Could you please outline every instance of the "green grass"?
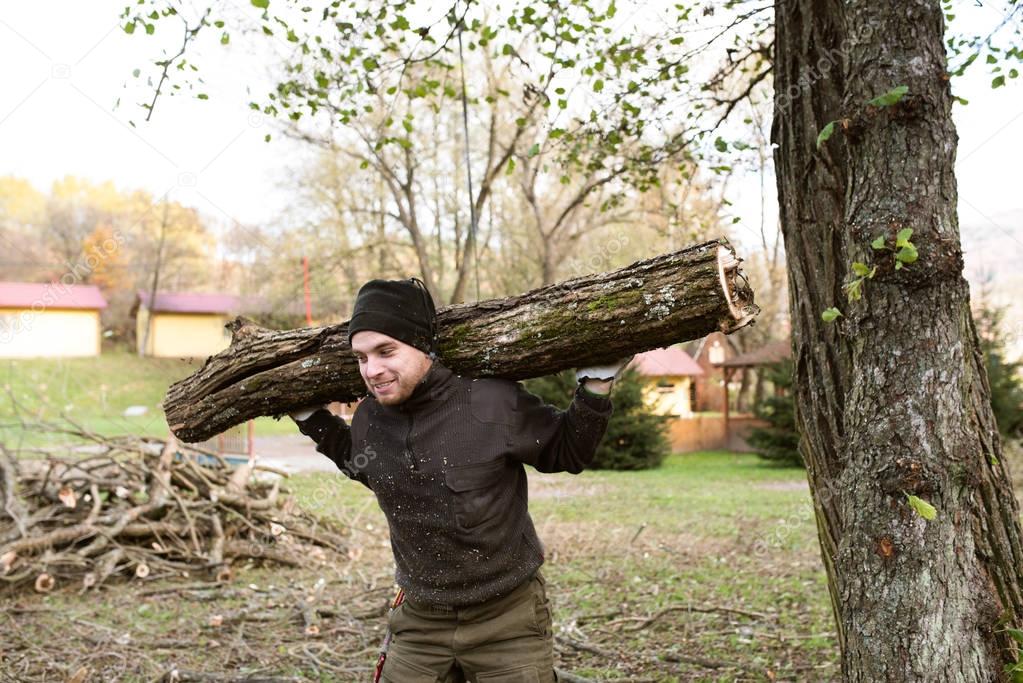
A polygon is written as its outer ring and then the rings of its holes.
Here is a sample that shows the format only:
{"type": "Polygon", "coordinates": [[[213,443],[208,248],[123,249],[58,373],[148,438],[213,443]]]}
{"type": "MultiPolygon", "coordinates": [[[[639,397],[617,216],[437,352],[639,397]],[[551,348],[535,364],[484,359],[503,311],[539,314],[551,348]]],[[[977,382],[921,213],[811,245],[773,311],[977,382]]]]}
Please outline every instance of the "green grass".
{"type": "MultiPolygon", "coordinates": [[[[545,569],[558,639],[557,666],[594,680],[720,681],[751,680],[821,681],[837,679],[837,655],[828,595],[802,470],[778,468],[749,455],[708,452],[669,457],[661,469],[644,472],[584,472],[578,476],[531,474],[531,512],[546,548],[545,569]],[[663,659],[697,657],[716,666],[663,659]],[[574,648],[569,642],[583,643],[597,652],[574,648]]],[[[344,667],[371,667],[384,624],[382,608],[389,596],[392,568],[385,521],[372,493],[339,473],[310,473],[292,477],[286,484],[303,509],[340,520],[350,529],[349,543],[362,552],[352,562],[290,570],[239,565],[233,583],[203,596],[190,594],[138,597],[139,583],[110,585],[102,593],[77,596],[72,587],[47,596],[25,595],[16,603],[26,610],[16,616],[20,643],[52,643],[62,651],[25,669],[39,672],[52,661],[71,662],[41,680],[64,680],[101,637],[111,652],[145,651],[147,659],[96,659],[97,672],[126,681],[152,681],[173,662],[187,669],[225,672],[262,663],[267,671],[298,676],[302,680],[365,681],[365,673],[325,676],[309,664],[308,651],[344,667]],[[327,601],[342,607],[319,639],[305,639],[292,605],[320,576],[328,578],[327,601]],[[271,620],[215,629],[205,626],[211,618],[255,606],[271,620]],[[354,601],[366,616],[352,622],[345,614],[354,601]],[[112,640],[130,634],[131,646],[119,647],[112,640]],[[235,650],[243,635],[251,650],[235,650]]]]}
{"type": "MultiPolygon", "coordinates": [[[[7,359],[0,361],[0,385],[4,390],[0,396],[0,440],[31,446],[38,446],[61,441],[62,437],[22,429],[14,424],[16,415],[28,420],[57,421],[62,413],[89,429],[104,435],[131,434],[165,437],[168,430],[160,405],[169,385],[200,368],[203,361],[144,357],[124,351],[111,351],[94,358],[47,359],[7,359]],[[145,406],[148,411],[144,416],[126,417],[122,414],[130,406],[145,406]]],[[[258,418],[255,425],[256,436],[298,433],[290,420],[275,421],[271,418],[258,418]]]]}
{"type": "MultiPolygon", "coordinates": [[[[596,680],[652,677],[658,681],[763,680],[830,680],[836,677],[837,652],[827,590],[804,471],[771,465],[754,456],[721,451],[670,456],[660,469],[642,472],[586,471],[579,475],[530,473],[530,511],[546,548],[545,572],[559,637],[615,653],[611,658],[566,646],[559,649],[559,666],[596,680]],[[691,663],[655,661],[671,655],[695,655],[731,667],[712,669],[691,663]],[[668,607],[674,608],[640,629],[629,629],[668,607]],[[677,610],[686,605],[705,611],[677,610]]],[[[16,400],[23,418],[55,419],[62,411],[97,433],[167,434],[159,404],[170,384],[198,368],[198,362],[144,358],[117,351],[92,359],[0,361],[0,439],[12,445],[41,446],[49,437],[10,425],[16,400]],[[126,419],[121,413],[130,405],[147,405],[148,415],[126,419]]],[[[27,638],[48,642],[64,625],[61,615],[74,615],[76,630],[103,637],[130,632],[150,640],[173,637],[176,631],[194,631],[212,615],[238,609],[245,601],[234,588],[211,602],[134,598],[137,587],[122,584],[81,598],[70,591],[32,598],[51,611],[18,617],[27,638]]],[[[338,473],[293,476],[287,484],[301,505],[312,512],[340,520],[351,528],[351,544],[366,551],[349,572],[331,582],[338,603],[365,592],[367,576],[386,586],[391,569],[385,522],[372,493],[338,473]]],[[[231,671],[238,667],[228,648],[206,650],[206,629],[195,652],[153,650],[153,664],[180,660],[210,670],[231,671]]],[[[234,586],[302,583],[312,585],[318,570],[239,567],[234,586]]],[[[286,652],[274,654],[272,669],[319,681],[302,652],[302,637],[292,634],[286,652]]],[[[255,429],[258,435],[296,433],[291,421],[260,418],[255,429]]],[[[376,629],[366,642],[347,643],[342,628],[329,645],[344,652],[376,647],[376,629]]],[[[280,623],[246,625],[258,642],[273,643],[279,637],[280,623]]],[[[88,653],[93,642],[71,635],[68,647],[88,653]]],[[[152,680],[159,668],[140,661],[146,674],[122,680],[152,680]]],[[[365,624],[379,630],[383,618],[365,624]]],[[[367,663],[372,654],[352,660],[367,663]]]]}
{"type": "MultiPolygon", "coordinates": [[[[531,513],[548,553],[544,571],[548,577],[556,624],[567,637],[626,653],[651,652],[693,654],[761,674],[740,680],[763,680],[770,669],[782,680],[829,680],[836,675],[837,652],[827,589],[804,470],[774,466],[746,453],[704,452],[670,456],[660,469],[641,472],[586,471],[579,475],[545,475],[531,472],[531,513]],[[617,613],[622,617],[645,617],[680,604],[699,608],[718,607],[760,615],[753,619],[728,612],[692,613],[671,611],[645,629],[610,636],[599,627],[609,619],[586,620],[590,616],[617,613]],[[588,625],[579,632],[564,630],[581,618],[588,625]]],[[[357,524],[356,538],[375,539],[386,523],[369,491],[340,475],[307,474],[294,477],[289,484],[304,507],[357,524]]],[[[710,670],[691,664],[642,665],[620,656],[618,663],[584,652],[562,661],[562,666],[599,681],[659,672],[658,681],[736,680],[736,670],[717,677],[710,670]]]]}

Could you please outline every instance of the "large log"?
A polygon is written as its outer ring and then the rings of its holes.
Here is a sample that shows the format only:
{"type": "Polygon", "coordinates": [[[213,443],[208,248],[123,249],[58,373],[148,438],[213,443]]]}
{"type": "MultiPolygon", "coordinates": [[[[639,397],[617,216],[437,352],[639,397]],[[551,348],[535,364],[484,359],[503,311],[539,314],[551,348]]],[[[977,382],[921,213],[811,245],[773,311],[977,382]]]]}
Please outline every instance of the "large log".
{"type": "MultiPolygon", "coordinates": [[[[455,373],[476,377],[492,376],[516,380],[546,375],[568,368],[606,363],[632,354],[702,337],[713,331],[733,332],[752,321],[758,310],[731,246],[714,240],[637,263],[615,271],[575,278],[509,298],[449,306],[438,311],[439,356],[455,373]]],[[[351,402],[367,393],[347,340],[347,324],[273,332],[240,317],[227,324],[233,335],[229,348],[207,359],[201,369],[170,387],[162,405],[172,432],[186,443],[204,440],[248,419],[264,415],[278,415],[306,406],[333,401],[351,402]]]]}

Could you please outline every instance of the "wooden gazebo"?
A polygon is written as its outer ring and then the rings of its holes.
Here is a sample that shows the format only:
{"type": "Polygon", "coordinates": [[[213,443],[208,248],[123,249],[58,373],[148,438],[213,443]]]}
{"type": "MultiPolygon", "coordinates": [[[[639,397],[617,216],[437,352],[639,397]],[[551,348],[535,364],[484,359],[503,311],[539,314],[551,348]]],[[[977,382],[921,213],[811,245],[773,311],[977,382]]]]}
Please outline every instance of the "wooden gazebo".
{"type": "Polygon", "coordinates": [[[729,381],[736,370],[748,370],[774,364],[791,358],[791,344],[790,340],[772,342],[753,350],[739,354],[718,364],[722,370],[723,376],[724,406],[723,411],[726,443],[731,434],[729,404],[729,381]]]}

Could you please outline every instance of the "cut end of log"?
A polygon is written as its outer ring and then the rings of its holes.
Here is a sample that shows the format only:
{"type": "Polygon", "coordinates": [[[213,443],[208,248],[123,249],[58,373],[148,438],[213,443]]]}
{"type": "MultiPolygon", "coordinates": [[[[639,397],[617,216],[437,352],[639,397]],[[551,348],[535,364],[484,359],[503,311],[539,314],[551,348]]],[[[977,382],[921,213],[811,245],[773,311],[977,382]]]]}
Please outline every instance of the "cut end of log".
{"type": "Polygon", "coordinates": [[[17,553],[13,551],[9,551],[0,556],[0,576],[5,575],[11,570],[17,559],[17,553]]]}
{"type": "Polygon", "coordinates": [[[37,592],[44,593],[52,591],[55,586],[55,579],[50,575],[46,573],[42,573],[37,576],[34,587],[37,592]]]}
{"type": "Polygon", "coordinates": [[[729,334],[751,323],[760,312],[760,308],[753,301],[753,293],[740,267],[742,259],[738,258],[732,248],[724,244],[720,244],[717,251],[718,273],[720,282],[733,320],[722,323],[722,332],[729,334]]]}

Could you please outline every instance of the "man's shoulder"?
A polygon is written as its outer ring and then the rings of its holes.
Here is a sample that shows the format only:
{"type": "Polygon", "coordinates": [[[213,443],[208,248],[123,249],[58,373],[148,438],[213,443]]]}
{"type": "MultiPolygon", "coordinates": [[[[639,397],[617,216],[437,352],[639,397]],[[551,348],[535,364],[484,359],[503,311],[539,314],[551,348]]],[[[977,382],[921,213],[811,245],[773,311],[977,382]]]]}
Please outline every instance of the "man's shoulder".
{"type": "Polygon", "coordinates": [[[470,396],[470,403],[474,417],[483,421],[509,424],[513,422],[521,386],[517,381],[488,377],[467,379],[467,384],[470,396]]]}
{"type": "Polygon", "coordinates": [[[380,405],[374,397],[370,396],[366,396],[360,400],[351,417],[350,424],[354,434],[364,435],[369,422],[374,421],[378,418],[380,405]]]}

